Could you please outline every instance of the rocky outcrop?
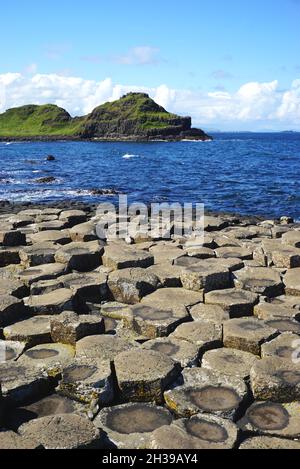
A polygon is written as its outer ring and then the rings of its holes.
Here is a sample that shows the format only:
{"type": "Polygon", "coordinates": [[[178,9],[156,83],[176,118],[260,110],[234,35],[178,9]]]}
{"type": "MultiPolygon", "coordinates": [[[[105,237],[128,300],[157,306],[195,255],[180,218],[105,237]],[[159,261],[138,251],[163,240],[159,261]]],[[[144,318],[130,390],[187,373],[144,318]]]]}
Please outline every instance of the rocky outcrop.
{"type": "MultiPolygon", "coordinates": [[[[4,114],[0,114],[0,140],[18,139],[27,140],[35,139],[40,140],[75,139],[88,139],[110,141],[117,141],[122,140],[129,141],[168,140],[172,141],[183,140],[209,140],[213,139],[200,129],[192,128],[192,117],[182,117],[168,112],[145,93],[129,93],[116,101],[106,103],[96,108],[86,116],[72,118],[65,110],[54,105],[33,106],[33,105],[7,110],[4,114]]],[[[54,161],[51,155],[46,160],[54,161]]]]}

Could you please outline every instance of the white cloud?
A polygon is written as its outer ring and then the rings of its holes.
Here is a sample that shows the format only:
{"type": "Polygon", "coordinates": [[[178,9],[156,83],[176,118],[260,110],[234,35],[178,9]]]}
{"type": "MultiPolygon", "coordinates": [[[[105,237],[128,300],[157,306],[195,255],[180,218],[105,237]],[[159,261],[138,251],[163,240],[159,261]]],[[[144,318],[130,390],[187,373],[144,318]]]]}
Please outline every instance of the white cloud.
{"type": "Polygon", "coordinates": [[[119,84],[114,84],[111,77],[101,81],[87,80],[78,77],[62,76],[55,74],[38,74],[32,75],[16,73],[7,73],[0,75],[0,113],[9,108],[31,103],[43,104],[48,103],[53,103],[65,108],[73,115],[82,115],[88,113],[95,107],[107,101],[113,101],[130,91],[140,91],[149,93],[158,103],[172,112],[192,116],[194,125],[224,129],[248,130],[265,129],[300,129],[300,79],[295,80],[288,90],[281,90],[277,80],[266,83],[253,82],[244,84],[234,93],[223,91],[215,91],[207,93],[183,89],[173,89],[164,84],[155,88],[149,88],[141,86],[126,86],[119,84]]]}
{"type": "Polygon", "coordinates": [[[143,65],[156,64],[160,62],[161,60],[159,56],[160,50],[156,48],[148,46],[138,46],[131,49],[124,55],[119,56],[114,59],[117,63],[128,65],[143,65]]]}

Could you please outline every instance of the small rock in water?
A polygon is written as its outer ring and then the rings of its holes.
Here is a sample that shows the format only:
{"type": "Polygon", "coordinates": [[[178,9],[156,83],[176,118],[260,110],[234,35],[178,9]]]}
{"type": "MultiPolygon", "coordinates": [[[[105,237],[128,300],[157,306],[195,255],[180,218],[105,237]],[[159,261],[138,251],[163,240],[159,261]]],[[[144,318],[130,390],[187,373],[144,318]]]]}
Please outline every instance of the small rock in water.
{"type": "Polygon", "coordinates": [[[49,155],[46,157],[46,161],[47,161],[51,162],[56,160],[56,159],[53,155],[49,155]]]}
{"type": "Polygon", "coordinates": [[[55,177],[41,177],[43,178],[39,178],[34,181],[35,183],[42,184],[48,184],[54,182],[56,180],[55,177]]]}

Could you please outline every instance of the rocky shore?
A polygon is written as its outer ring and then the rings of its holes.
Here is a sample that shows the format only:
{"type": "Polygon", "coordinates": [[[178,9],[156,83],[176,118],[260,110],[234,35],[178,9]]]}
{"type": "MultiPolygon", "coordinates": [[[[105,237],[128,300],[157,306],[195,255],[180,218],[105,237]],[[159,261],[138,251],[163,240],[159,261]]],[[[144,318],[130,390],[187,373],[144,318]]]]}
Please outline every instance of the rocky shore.
{"type": "MultiPolygon", "coordinates": [[[[130,239],[112,238],[114,221],[110,213],[100,217],[95,214],[95,207],[58,205],[21,207],[3,203],[0,216],[0,433],[0,449],[66,448],[229,449],[300,449],[300,225],[285,217],[278,221],[246,217],[206,215],[204,245],[195,237],[160,236],[154,239],[145,235],[130,239]],[[97,223],[104,220],[109,228],[106,240],[99,240],[96,234],[97,223]]],[[[119,231],[126,220],[118,218],[119,231]]]]}

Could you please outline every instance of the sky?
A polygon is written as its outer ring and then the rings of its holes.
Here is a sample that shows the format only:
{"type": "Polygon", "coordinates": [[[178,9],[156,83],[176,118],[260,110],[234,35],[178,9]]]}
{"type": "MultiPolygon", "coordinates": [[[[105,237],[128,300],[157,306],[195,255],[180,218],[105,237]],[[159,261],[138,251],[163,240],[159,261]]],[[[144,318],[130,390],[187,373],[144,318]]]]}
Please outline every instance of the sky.
{"type": "Polygon", "coordinates": [[[30,103],[42,104],[50,102],[66,108],[72,115],[81,115],[90,112],[95,106],[118,98],[129,91],[144,91],[170,111],[183,115],[191,115],[195,126],[216,130],[300,130],[300,0],[188,0],[154,0],[147,2],[132,0],[88,0],[84,2],[73,0],[25,0],[15,0],[11,2],[2,2],[0,22],[0,113],[8,108],[30,103]]]}

